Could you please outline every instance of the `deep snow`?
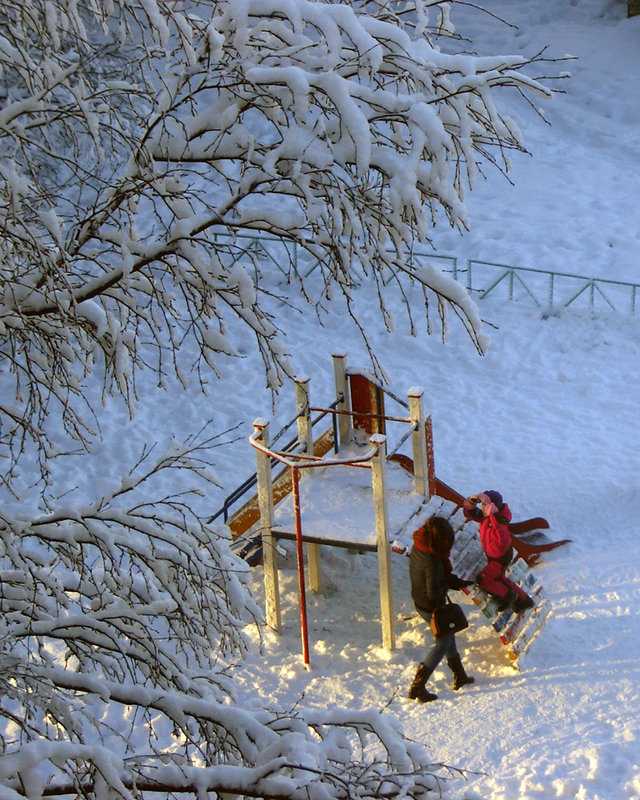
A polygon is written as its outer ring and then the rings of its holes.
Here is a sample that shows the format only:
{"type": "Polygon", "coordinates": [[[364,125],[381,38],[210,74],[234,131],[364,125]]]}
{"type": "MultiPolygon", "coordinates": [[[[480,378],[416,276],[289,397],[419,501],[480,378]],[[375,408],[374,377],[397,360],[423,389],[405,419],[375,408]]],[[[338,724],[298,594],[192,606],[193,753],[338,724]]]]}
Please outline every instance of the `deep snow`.
{"type": "MultiPolygon", "coordinates": [[[[442,669],[432,684],[440,699],[424,707],[403,698],[424,647],[424,627],[410,605],[405,557],[393,557],[398,643],[393,654],[382,650],[374,557],[329,548],[324,551],[325,595],[309,597],[312,670],[302,668],[294,566],[282,571],[284,635],[247,629],[256,642],[253,654],[236,670],[238,694],[244,703],[291,708],[297,705],[383,708],[404,720],[406,734],[429,745],[435,761],[468,771],[452,773],[448,796],[456,800],[545,800],[574,797],[583,800],[632,800],[640,797],[640,579],[637,522],[640,512],[638,404],[640,399],[640,318],[568,309],[548,315],[529,305],[501,303],[499,296],[481,303],[482,317],[491,322],[491,349],[481,358],[455,322],[446,345],[434,336],[411,339],[399,313],[396,333],[386,334],[376,312],[374,295],[363,288],[357,302],[377,354],[400,396],[413,386],[423,387],[427,409],[434,417],[436,475],[465,494],[493,487],[502,490],[517,519],[540,514],[550,519],[552,535],[574,542],[546,556],[537,570],[554,610],[526,657],[521,672],[514,672],[498,642],[470,608],[471,628],[458,637],[462,653],[476,684],[454,694],[442,669]]],[[[550,127],[520,107],[517,116],[532,156],[514,155],[513,187],[496,173],[478,185],[466,200],[473,229],[463,237],[443,228],[433,236],[440,253],[638,282],[640,247],[637,174],[640,161],[640,18],[626,20],[624,0],[521,0],[517,3],[492,1],[483,4],[519,27],[509,28],[492,23],[472,8],[453,11],[453,18],[482,52],[534,52],[549,43],[551,55],[573,54],[566,91],[543,108],[550,127]]],[[[114,474],[122,462],[131,463],[140,442],[197,429],[214,417],[218,430],[240,426],[218,453],[218,474],[224,486],[208,498],[211,512],[254,468],[254,454],[247,441],[254,418],[273,415],[259,363],[253,358],[226,364],[223,380],[212,385],[209,399],[195,393],[146,391],[137,420],[129,424],[114,407],[101,459],[76,482],[80,488],[114,474]]],[[[349,364],[369,366],[361,340],[339,305],[318,320],[314,312],[290,313],[284,304],[291,350],[300,374],[310,375],[312,403],[333,400],[331,352],[347,351],[349,364]]],[[[274,429],[293,416],[293,391],[287,387],[274,414],[274,429]]],[[[254,570],[254,589],[261,599],[261,569],[254,570]]]]}

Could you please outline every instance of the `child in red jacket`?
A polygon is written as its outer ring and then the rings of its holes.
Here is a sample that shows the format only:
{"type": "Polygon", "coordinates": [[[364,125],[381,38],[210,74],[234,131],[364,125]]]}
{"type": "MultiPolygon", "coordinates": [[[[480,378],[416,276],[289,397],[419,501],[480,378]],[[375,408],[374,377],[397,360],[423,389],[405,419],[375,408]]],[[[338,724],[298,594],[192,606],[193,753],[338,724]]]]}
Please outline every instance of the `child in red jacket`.
{"type": "Polygon", "coordinates": [[[533,606],[533,601],[522,588],[505,576],[505,570],[513,558],[513,548],[508,525],[512,517],[509,507],[503,500],[502,495],[494,490],[488,490],[480,494],[471,496],[464,501],[463,510],[466,519],[471,519],[479,522],[479,534],[481,543],[488,562],[478,575],[477,582],[484,589],[499,600],[499,609],[507,608],[511,603],[517,613],[533,606]]]}

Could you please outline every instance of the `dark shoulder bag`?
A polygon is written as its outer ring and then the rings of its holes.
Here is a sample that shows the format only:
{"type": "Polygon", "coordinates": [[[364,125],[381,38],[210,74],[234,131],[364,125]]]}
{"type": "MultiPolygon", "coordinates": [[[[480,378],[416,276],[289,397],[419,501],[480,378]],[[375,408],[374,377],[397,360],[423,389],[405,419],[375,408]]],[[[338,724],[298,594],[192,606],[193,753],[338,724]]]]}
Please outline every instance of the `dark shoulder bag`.
{"type": "Polygon", "coordinates": [[[436,638],[444,635],[458,632],[468,627],[468,622],[461,606],[451,602],[447,595],[446,604],[436,607],[432,613],[430,624],[431,630],[436,638]]]}

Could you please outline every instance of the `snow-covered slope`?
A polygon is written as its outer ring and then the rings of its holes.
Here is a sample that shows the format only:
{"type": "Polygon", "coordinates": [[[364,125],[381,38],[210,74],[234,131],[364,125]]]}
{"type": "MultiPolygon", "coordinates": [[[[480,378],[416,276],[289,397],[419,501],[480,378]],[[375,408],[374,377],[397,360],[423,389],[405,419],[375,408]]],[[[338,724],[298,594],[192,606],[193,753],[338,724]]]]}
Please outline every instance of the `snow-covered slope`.
{"type": "Polygon", "coordinates": [[[637,255],[640,244],[637,167],[640,150],[640,106],[638,90],[640,75],[640,18],[627,19],[625,0],[592,0],[539,2],[535,0],[490,0],[481,4],[493,13],[515,24],[515,28],[490,23],[475,9],[452,11],[461,33],[468,33],[478,51],[523,52],[533,54],[548,46],[548,57],[575,56],[560,67],[572,77],[555,85],[565,93],[540,106],[550,126],[536,120],[519,105],[517,118],[532,156],[514,154],[511,186],[495,173],[485,182],[479,182],[468,199],[472,229],[462,240],[451,231],[438,231],[434,239],[439,248],[469,257],[604,278],[636,280],[640,266],[637,255]]]}
{"type": "MultiPolygon", "coordinates": [[[[639,733],[640,673],[640,570],[636,520],[640,511],[637,456],[640,446],[637,412],[640,395],[640,320],[569,313],[544,320],[531,308],[484,308],[500,325],[488,356],[478,359],[460,334],[446,345],[431,344],[427,353],[419,344],[395,336],[385,345],[396,389],[400,394],[419,379],[434,417],[436,472],[440,478],[465,494],[496,487],[508,498],[517,518],[545,514],[555,538],[571,537],[573,543],[546,555],[536,572],[553,604],[552,615],[524,658],[521,673],[514,672],[504,650],[473,606],[469,606],[471,628],[458,636],[465,663],[478,682],[460,692],[452,693],[446,668],[438,670],[430,688],[439,694],[438,701],[425,707],[403,698],[425,647],[424,624],[413,612],[409,594],[406,557],[394,555],[394,588],[398,647],[391,655],[382,649],[375,557],[326,548],[323,552],[325,594],[309,599],[311,671],[306,673],[302,664],[294,562],[282,571],[285,630],[281,638],[267,631],[262,654],[240,671],[243,696],[250,702],[282,705],[376,707],[402,718],[408,734],[431,747],[434,761],[470,771],[449,784],[450,797],[460,800],[525,800],[578,797],[588,800],[629,800],[640,796],[639,733]]],[[[262,596],[261,570],[255,570],[255,595],[262,596]]],[[[330,370],[327,362],[318,361],[314,377],[330,370]]]]}

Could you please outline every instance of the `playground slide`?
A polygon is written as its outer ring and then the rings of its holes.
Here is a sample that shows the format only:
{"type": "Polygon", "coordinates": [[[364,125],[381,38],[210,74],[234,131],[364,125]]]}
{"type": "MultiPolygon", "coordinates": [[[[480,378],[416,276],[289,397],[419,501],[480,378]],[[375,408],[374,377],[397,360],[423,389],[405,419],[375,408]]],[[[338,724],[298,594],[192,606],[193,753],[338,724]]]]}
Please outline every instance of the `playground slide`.
{"type": "MultiPolygon", "coordinates": [[[[510,531],[512,535],[519,536],[523,534],[541,529],[547,529],[550,527],[548,521],[542,517],[535,517],[517,522],[513,522],[508,525],[510,531]]],[[[441,481],[436,478],[436,494],[455,503],[461,507],[464,501],[464,496],[441,481]]]]}
{"type": "MultiPolygon", "coordinates": [[[[570,542],[570,538],[554,541],[548,538],[541,530],[550,528],[548,521],[541,516],[510,523],[508,527],[512,536],[513,546],[519,556],[531,567],[539,561],[541,554],[554,549],[570,542]]],[[[461,507],[466,497],[435,477],[435,494],[461,507]]],[[[413,461],[410,457],[400,454],[390,457],[413,475],[413,461]]]]}

